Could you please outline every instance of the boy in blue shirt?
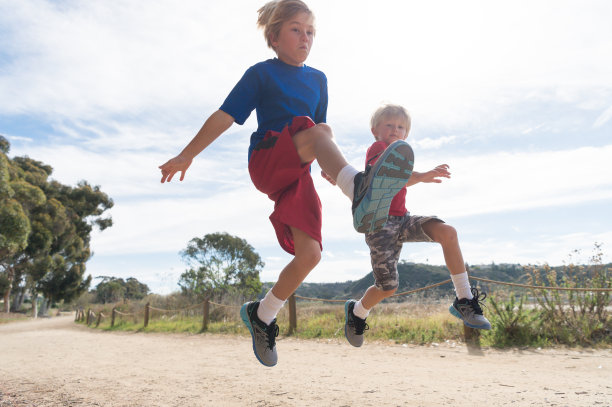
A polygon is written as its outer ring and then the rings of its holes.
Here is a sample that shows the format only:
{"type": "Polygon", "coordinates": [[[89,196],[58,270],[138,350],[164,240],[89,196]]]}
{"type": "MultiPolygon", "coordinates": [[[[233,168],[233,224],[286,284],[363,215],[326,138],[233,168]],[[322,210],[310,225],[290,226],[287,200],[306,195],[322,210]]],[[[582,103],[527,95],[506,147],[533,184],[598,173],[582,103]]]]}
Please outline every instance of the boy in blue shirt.
{"type": "Polygon", "coordinates": [[[179,155],[160,166],[163,182],[169,182],[176,173],[180,171],[182,180],[193,159],[234,123],[243,124],[253,110],[257,113],[258,129],[252,134],[249,149],[249,173],[256,188],[270,197],[275,203],[271,219],[280,246],[295,257],[281,272],[276,283],[261,301],[246,302],[241,309],[241,316],[251,335],[254,353],[258,360],[266,366],[274,366],[277,362],[275,338],[278,334],[276,316],[286,301],[320,260],[322,247],[321,226],[321,205],[310,174],[310,164],[316,159],[321,168],[353,202],[354,227],[361,232],[376,230],[386,222],[391,199],[405,184],[412,172],[411,148],[404,142],[399,142],[381,155],[376,166],[366,173],[360,172],[348,164],[333,139],[331,128],[326,123],[327,101],[327,80],[323,72],[304,65],[313,43],[315,33],[313,13],[301,0],[280,0],[269,2],[259,10],[258,25],[263,29],[267,45],[275,51],[277,58],[258,63],[247,70],[220,108],[208,118],[198,133],[179,155]]]}

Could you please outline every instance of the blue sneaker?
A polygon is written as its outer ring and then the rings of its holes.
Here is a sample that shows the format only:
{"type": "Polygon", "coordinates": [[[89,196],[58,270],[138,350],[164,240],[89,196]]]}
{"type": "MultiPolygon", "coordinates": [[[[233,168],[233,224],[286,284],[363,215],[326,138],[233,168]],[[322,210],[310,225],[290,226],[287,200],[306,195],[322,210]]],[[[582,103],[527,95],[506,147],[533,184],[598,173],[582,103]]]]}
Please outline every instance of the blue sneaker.
{"type": "Polygon", "coordinates": [[[275,318],[268,326],[257,317],[257,310],[260,302],[258,301],[244,303],[240,311],[241,318],[251,333],[253,350],[258,361],[264,365],[270,367],[277,364],[277,354],[275,344],[275,339],[278,335],[279,329],[275,318]]]}
{"type": "Polygon", "coordinates": [[[373,166],[368,165],[365,171],[357,174],[354,181],[354,195],[352,208],[354,227],[359,233],[366,233],[378,230],[386,224],[392,199],[404,187],[411,176],[414,164],[414,154],[412,149],[404,140],[397,140],[387,147],[373,166]]]}
{"type": "Polygon", "coordinates": [[[483,301],[486,297],[486,293],[479,293],[476,288],[472,288],[473,299],[469,300],[466,298],[460,300],[456,297],[453,303],[449,308],[449,312],[454,316],[462,320],[465,325],[471,328],[478,329],[491,330],[491,323],[484,317],[482,309],[479,303],[483,301]]]}

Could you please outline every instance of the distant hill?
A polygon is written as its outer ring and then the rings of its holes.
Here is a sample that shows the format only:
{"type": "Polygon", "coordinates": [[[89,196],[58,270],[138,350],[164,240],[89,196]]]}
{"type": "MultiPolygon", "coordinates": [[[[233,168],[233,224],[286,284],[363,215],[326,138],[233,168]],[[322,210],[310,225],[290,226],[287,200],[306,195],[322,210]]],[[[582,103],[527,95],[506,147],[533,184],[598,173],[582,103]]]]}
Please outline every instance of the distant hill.
{"type": "MultiPolygon", "coordinates": [[[[368,287],[375,283],[371,272],[359,280],[333,283],[303,283],[297,290],[295,294],[306,297],[329,299],[337,299],[360,298],[368,287]]],[[[408,291],[440,282],[450,278],[450,274],[446,266],[435,266],[402,261],[398,264],[399,280],[398,292],[408,291]]],[[[479,277],[497,281],[524,284],[528,282],[528,276],[521,264],[497,264],[493,263],[488,265],[469,265],[469,272],[471,276],[479,277]]],[[[452,284],[448,283],[439,287],[425,291],[423,295],[430,297],[438,297],[453,294],[452,284]]],[[[488,284],[472,280],[472,287],[477,285],[487,292],[493,288],[498,289],[503,288],[498,285],[492,287],[488,284]]],[[[556,272],[559,283],[564,276],[563,267],[551,267],[556,272]]],[[[264,283],[262,296],[269,290],[273,283],[264,283]]],[[[585,266],[585,271],[588,272],[590,266],[585,266]]],[[[604,265],[603,268],[612,267],[612,265],[604,265]]]]}

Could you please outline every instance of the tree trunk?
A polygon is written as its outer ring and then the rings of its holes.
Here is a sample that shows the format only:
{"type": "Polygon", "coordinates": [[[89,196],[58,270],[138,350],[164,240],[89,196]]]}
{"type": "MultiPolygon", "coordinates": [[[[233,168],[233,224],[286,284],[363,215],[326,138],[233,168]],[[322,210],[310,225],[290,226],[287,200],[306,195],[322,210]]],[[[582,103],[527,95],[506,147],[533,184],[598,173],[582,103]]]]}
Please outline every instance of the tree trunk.
{"type": "Polygon", "coordinates": [[[46,316],[48,308],[49,302],[47,298],[45,297],[43,297],[40,307],[39,312],[39,314],[42,318],[42,316],[46,316]]]}
{"type": "Polygon", "coordinates": [[[38,294],[33,292],[32,295],[31,301],[32,305],[32,316],[35,320],[38,316],[38,303],[37,305],[38,294]]]}
{"type": "Polygon", "coordinates": [[[10,295],[12,287],[14,276],[14,272],[10,266],[6,270],[7,273],[8,285],[7,289],[4,295],[4,312],[8,314],[10,311],[10,295]]]}
{"type": "Polygon", "coordinates": [[[11,286],[9,283],[9,286],[7,290],[4,295],[4,311],[5,313],[9,313],[10,311],[10,290],[11,286]]]}
{"type": "Polygon", "coordinates": [[[14,292],[14,296],[11,307],[11,312],[18,312],[23,304],[25,293],[25,287],[18,287],[14,292]]]}

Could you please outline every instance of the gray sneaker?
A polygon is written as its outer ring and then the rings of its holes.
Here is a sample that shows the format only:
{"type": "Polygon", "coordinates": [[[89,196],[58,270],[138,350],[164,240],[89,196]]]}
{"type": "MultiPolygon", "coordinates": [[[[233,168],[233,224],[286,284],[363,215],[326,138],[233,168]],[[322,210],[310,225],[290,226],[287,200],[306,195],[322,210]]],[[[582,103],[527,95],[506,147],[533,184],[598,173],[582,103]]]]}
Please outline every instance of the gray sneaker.
{"type": "Polygon", "coordinates": [[[362,346],[364,339],[363,335],[365,330],[369,329],[365,319],[362,319],[354,315],[353,311],[356,301],[354,300],[348,300],[345,304],[345,335],[349,343],[353,346],[358,347],[362,346]]]}
{"type": "Polygon", "coordinates": [[[456,297],[453,303],[449,308],[450,313],[456,317],[462,320],[465,325],[472,328],[478,329],[491,330],[491,323],[483,316],[482,307],[481,309],[480,304],[486,297],[486,293],[479,293],[476,288],[472,288],[473,299],[469,300],[465,298],[460,300],[456,297]]]}
{"type": "Polygon", "coordinates": [[[404,187],[411,176],[414,163],[414,154],[412,149],[404,140],[397,140],[390,145],[381,154],[374,165],[368,165],[365,171],[357,174],[354,180],[354,195],[352,208],[354,227],[360,233],[372,232],[381,228],[386,224],[392,199],[404,187]]]}
{"type": "Polygon", "coordinates": [[[253,350],[259,362],[266,366],[270,367],[277,364],[277,354],[275,344],[275,339],[278,335],[279,331],[275,318],[268,326],[257,317],[257,310],[260,302],[258,301],[244,303],[240,311],[241,318],[251,333],[253,350]]]}

